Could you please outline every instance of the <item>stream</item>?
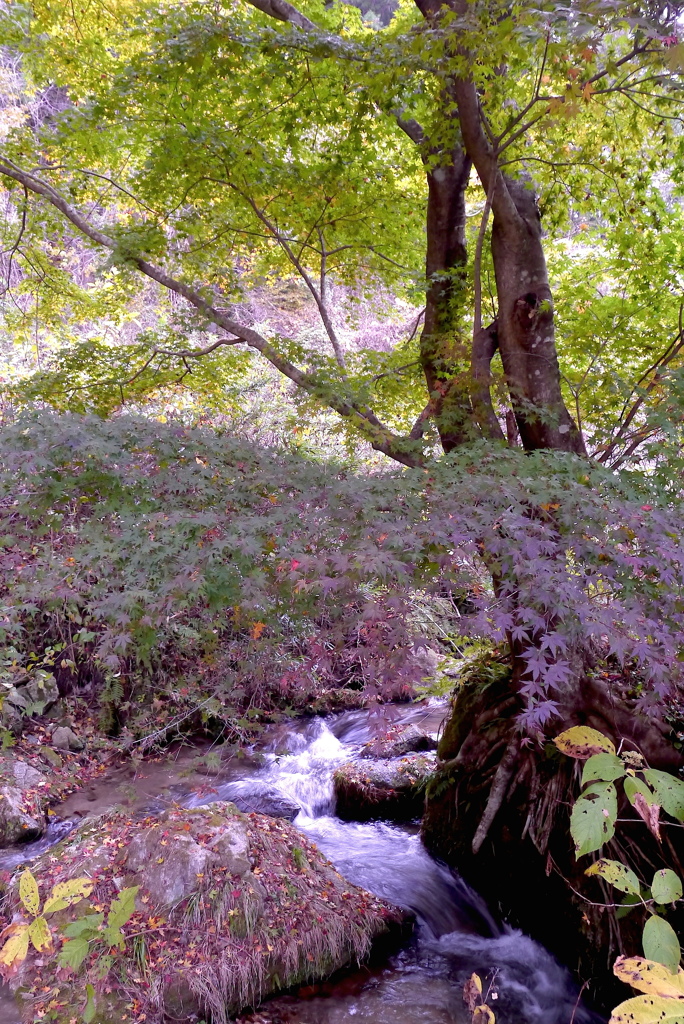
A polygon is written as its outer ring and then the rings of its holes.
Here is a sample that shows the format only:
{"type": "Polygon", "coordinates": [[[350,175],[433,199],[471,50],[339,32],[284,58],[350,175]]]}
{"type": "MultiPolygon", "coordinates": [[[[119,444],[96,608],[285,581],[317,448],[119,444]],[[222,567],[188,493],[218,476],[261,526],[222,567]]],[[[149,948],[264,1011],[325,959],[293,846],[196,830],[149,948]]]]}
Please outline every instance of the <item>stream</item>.
{"type": "MultiPolygon", "coordinates": [[[[470,1018],[462,999],[463,984],[473,972],[479,974],[498,1024],[599,1024],[600,1019],[583,1007],[569,973],[539,943],[493,919],[484,903],[457,874],[431,858],[422,845],[417,824],[399,825],[381,821],[365,823],[345,822],[336,817],[332,775],[338,765],[358,757],[361,745],[394,726],[414,722],[435,735],[445,714],[444,702],[431,701],[421,704],[392,706],[300,721],[267,732],[257,760],[232,761],[216,780],[194,777],[153,793],[146,787],[147,809],[177,801],[191,808],[217,800],[238,799],[256,788],[282,796],[300,808],[294,822],[348,880],[413,912],[417,920],[413,936],[397,953],[374,958],[371,964],[319,985],[269,1000],[245,1020],[270,1024],[335,1024],[351,1020],[373,1024],[468,1024],[470,1018]]],[[[0,851],[0,868],[13,868],[39,854],[67,833],[73,822],[67,818],[50,825],[49,834],[21,849],[0,851]]],[[[20,1024],[13,1002],[0,992],[0,1024],[20,1024]]],[[[110,807],[116,802],[116,791],[111,784],[106,787],[110,807]]],[[[68,800],[59,812],[67,816],[74,807],[68,800]]],[[[91,797],[94,812],[102,812],[101,801],[91,797]]]]}

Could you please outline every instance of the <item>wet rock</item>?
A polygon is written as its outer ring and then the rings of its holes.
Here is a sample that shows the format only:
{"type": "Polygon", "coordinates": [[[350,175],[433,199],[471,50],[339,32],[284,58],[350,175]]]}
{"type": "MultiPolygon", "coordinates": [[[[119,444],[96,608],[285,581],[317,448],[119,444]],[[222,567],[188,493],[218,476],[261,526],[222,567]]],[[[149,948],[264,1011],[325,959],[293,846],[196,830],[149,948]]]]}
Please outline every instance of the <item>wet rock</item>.
{"type": "Polygon", "coordinates": [[[35,768],[16,758],[4,757],[0,759],[0,846],[9,845],[13,843],[40,837],[44,829],[45,819],[45,809],[49,795],[47,778],[35,768]]]}
{"type": "Polygon", "coordinates": [[[430,735],[415,724],[409,724],[395,729],[366,743],[361,749],[360,756],[366,758],[379,758],[388,759],[401,757],[409,753],[436,749],[438,743],[430,735]]]}
{"type": "Polygon", "coordinates": [[[356,762],[351,762],[338,767],[333,776],[337,815],[344,820],[364,821],[379,818],[394,820],[410,820],[421,815],[424,798],[424,787],[436,764],[436,755],[417,753],[398,759],[356,762]]]}
{"type": "Polygon", "coordinates": [[[84,743],[69,726],[59,726],[52,732],[52,744],[56,749],[69,750],[76,752],[80,751],[84,749],[84,743]]]}
{"type": "Polygon", "coordinates": [[[229,798],[242,812],[262,814],[275,818],[283,818],[292,822],[300,810],[300,806],[295,802],[265,783],[251,782],[246,784],[240,783],[226,787],[226,794],[229,798]]]}
{"type": "MultiPolygon", "coordinates": [[[[49,892],[53,882],[88,875],[96,884],[90,897],[49,917],[54,934],[74,920],[94,913],[93,906],[106,915],[123,890],[137,885],[134,915],[123,925],[124,947],[114,955],[110,975],[101,977],[105,942],[96,929],[81,967],[67,979],[56,967],[62,941],[39,954],[32,948],[10,984],[22,993],[24,1018],[27,1022],[45,1018],[48,1004],[60,1006],[64,1021],[82,1016],[84,985],[97,982],[95,1020],[122,1020],[133,999],[148,1024],[171,1019],[212,1019],[220,1022],[282,988],[324,979],[350,961],[356,962],[367,954],[374,938],[402,928],[405,914],[345,881],[305,836],[285,821],[240,812],[232,803],[217,802],[195,809],[172,807],[160,817],[137,820],[115,812],[87,821],[31,866],[42,892],[49,892]],[[125,936],[145,932],[147,955],[154,958],[154,971],[140,971],[138,946],[125,936]],[[45,993],[45,977],[50,978],[52,987],[45,993]]],[[[8,916],[22,914],[16,875],[8,887],[8,916]]]]}

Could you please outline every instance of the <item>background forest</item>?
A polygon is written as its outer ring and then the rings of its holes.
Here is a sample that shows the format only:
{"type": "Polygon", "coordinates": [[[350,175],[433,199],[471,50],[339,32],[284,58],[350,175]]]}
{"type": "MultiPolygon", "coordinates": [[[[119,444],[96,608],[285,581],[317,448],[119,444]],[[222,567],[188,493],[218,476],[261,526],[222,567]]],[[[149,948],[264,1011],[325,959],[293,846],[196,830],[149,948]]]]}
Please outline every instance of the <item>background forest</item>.
{"type": "MultiPolygon", "coordinates": [[[[411,0],[355,6],[311,0],[106,0],[7,0],[0,6],[0,235],[2,422],[0,433],[0,659],[5,747],[41,704],[25,702],[26,682],[49,676],[123,750],[201,733],[237,746],[277,716],[411,698],[424,685],[428,655],[441,659],[440,687],[462,689],[427,804],[433,851],[458,867],[524,927],[532,928],[521,888],[584,882],[569,840],[567,803],[581,791],[573,762],[549,753],[559,732],[581,725],[608,737],[609,747],[563,750],[580,759],[635,749],[654,770],[679,767],[684,622],[681,475],[684,464],[684,173],[682,12],[676,4],[575,0],[505,3],[500,0],[411,0]],[[510,846],[512,833],[529,843],[524,870],[510,846]]],[[[599,770],[583,810],[612,822],[593,847],[572,831],[579,856],[612,841],[617,814],[615,761],[599,770]]],[[[617,951],[606,916],[585,907],[583,965],[617,951]]],[[[649,840],[614,856],[643,879],[660,839],[650,824],[649,840]]],[[[672,839],[665,862],[678,870],[679,845],[672,839]]],[[[553,947],[549,919],[537,929],[553,947]]]]}

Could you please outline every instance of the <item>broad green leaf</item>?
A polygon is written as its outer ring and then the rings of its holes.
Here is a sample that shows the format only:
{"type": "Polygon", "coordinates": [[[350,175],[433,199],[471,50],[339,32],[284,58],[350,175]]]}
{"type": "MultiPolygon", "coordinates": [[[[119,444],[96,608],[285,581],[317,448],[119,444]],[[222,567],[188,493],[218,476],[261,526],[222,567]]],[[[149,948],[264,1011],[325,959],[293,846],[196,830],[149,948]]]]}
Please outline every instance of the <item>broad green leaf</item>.
{"type": "Polygon", "coordinates": [[[613,837],[615,821],[617,814],[617,797],[615,787],[612,783],[594,783],[590,794],[579,798],[572,809],[570,829],[575,845],[577,857],[596,851],[613,837]]]}
{"type": "Polygon", "coordinates": [[[116,947],[120,949],[125,949],[125,939],[124,934],[118,926],[107,925],[102,933],[104,942],[111,948],[116,947]]]}
{"type": "Polygon", "coordinates": [[[51,948],[52,944],[52,937],[45,917],[41,915],[35,918],[29,927],[29,937],[31,942],[37,951],[51,948]]]}
{"type": "Polygon", "coordinates": [[[658,802],[667,813],[679,820],[684,821],[684,782],[668,773],[653,769],[645,769],[643,773],[648,783],[653,787],[658,802]]]}
{"type": "Polygon", "coordinates": [[[651,890],[653,898],[657,903],[662,904],[670,903],[680,899],[682,896],[682,882],[678,875],[670,869],[667,868],[656,871],[651,886],[651,890]]]}
{"type": "Polygon", "coordinates": [[[64,935],[70,938],[75,938],[85,936],[91,933],[96,933],[100,924],[102,923],[104,915],[101,913],[85,916],[67,925],[64,929],[64,935]]]}
{"type": "Polygon", "coordinates": [[[5,943],[0,952],[0,964],[10,967],[23,961],[26,957],[29,945],[29,925],[20,925],[5,943]]]}
{"type": "Polygon", "coordinates": [[[81,877],[57,884],[53,887],[51,895],[46,902],[43,910],[44,914],[60,911],[80,901],[91,893],[95,883],[91,878],[81,877]]]}
{"type": "Polygon", "coordinates": [[[684,1024],[684,1008],[680,1001],[658,996],[642,995],[627,1000],[614,1009],[608,1024],[684,1024]]]}
{"type": "Polygon", "coordinates": [[[640,892],[639,880],[633,871],[618,861],[601,858],[585,870],[587,876],[596,875],[603,878],[620,891],[638,896],[640,892]]]}
{"type": "Polygon", "coordinates": [[[681,957],[680,945],[676,934],[670,924],[661,917],[657,916],[651,916],[644,927],[642,939],[644,952],[647,959],[655,961],[667,967],[673,974],[677,972],[681,957]]]}
{"type": "Polygon", "coordinates": [[[615,755],[615,747],[611,740],[596,730],[587,726],[575,726],[565,731],[555,738],[554,742],[561,752],[576,759],[585,760],[597,754],[606,752],[615,755]]]}
{"type": "Polygon", "coordinates": [[[135,899],[140,886],[135,886],[123,889],[119,895],[111,904],[107,920],[107,927],[115,929],[119,929],[129,921],[135,911],[135,899]]]}
{"type": "Polygon", "coordinates": [[[38,885],[36,879],[27,867],[20,877],[19,884],[19,893],[21,901],[28,912],[34,916],[38,914],[40,906],[40,899],[38,885]]]}
{"type": "Polygon", "coordinates": [[[583,787],[588,783],[595,780],[614,781],[624,776],[626,771],[625,766],[621,759],[613,754],[606,752],[593,755],[587,760],[583,769],[581,783],[583,787]]]}
{"type": "Polygon", "coordinates": [[[684,1000],[684,971],[679,967],[674,975],[663,964],[640,957],[628,957],[622,956],[617,959],[613,969],[616,976],[622,981],[641,992],[666,998],[684,1000]]]}
{"type": "Polygon", "coordinates": [[[655,795],[646,783],[637,777],[631,776],[627,776],[624,781],[624,792],[631,804],[634,805],[634,800],[637,794],[641,794],[646,800],[650,804],[657,802],[655,795]]]}
{"type": "Polygon", "coordinates": [[[71,939],[64,943],[60,951],[58,962],[60,967],[69,967],[77,971],[88,955],[89,951],[89,941],[82,937],[71,939]]]}

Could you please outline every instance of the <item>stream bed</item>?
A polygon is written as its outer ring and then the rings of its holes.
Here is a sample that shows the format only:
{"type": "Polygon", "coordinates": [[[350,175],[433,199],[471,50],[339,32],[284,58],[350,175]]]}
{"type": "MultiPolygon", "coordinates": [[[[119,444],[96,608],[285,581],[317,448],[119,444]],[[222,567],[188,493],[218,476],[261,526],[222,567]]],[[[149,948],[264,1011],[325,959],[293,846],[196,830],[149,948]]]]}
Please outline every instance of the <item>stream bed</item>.
{"type": "MultiPolygon", "coordinates": [[[[415,932],[401,949],[325,983],[269,1000],[243,1020],[271,1024],[336,1024],[352,1020],[369,1024],[468,1024],[469,1016],[463,1002],[463,985],[473,972],[480,975],[498,1024],[597,1024],[601,1021],[580,1004],[578,990],[567,971],[538,943],[492,918],[482,900],[451,870],[432,859],[421,844],[417,824],[399,825],[381,821],[354,823],[336,818],[332,774],[338,765],[358,757],[361,745],[395,726],[414,722],[430,733],[437,733],[445,712],[444,702],[431,701],[302,720],[267,731],[256,759],[234,760],[213,781],[201,776],[185,778],[173,772],[142,788],[147,809],[166,806],[173,801],[192,807],[218,800],[238,799],[256,788],[281,797],[300,808],[293,823],[310,837],[346,879],[416,914],[415,932]]],[[[22,848],[0,851],[0,869],[11,869],[37,855],[58,840],[73,826],[77,803],[72,797],[60,810],[63,820],[54,821],[45,837],[22,848]]],[[[117,789],[111,783],[90,796],[90,812],[98,813],[117,802],[117,789]]],[[[0,993],[0,1024],[20,1024],[13,1001],[0,993]]],[[[128,783],[129,800],[135,788],[135,780],[128,783]]]]}

